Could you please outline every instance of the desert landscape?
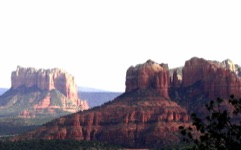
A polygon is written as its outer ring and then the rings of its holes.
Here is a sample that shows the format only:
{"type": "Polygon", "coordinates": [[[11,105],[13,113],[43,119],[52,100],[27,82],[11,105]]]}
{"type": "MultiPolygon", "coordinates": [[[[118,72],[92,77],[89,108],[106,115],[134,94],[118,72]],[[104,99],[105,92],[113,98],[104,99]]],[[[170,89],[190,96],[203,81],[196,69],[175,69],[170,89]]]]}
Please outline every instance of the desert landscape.
{"type": "Polygon", "coordinates": [[[33,68],[23,68],[18,66],[16,71],[12,71],[12,87],[0,96],[2,125],[6,124],[8,117],[10,123],[14,118],[20,122],[15,121],[16,125],[21,124],[30,129],[23,133],[17,133],[10,140],[15,141],[58,140],[89,141],[96,141],[124,148],[165,148],[184,144],[179,129],[180,126],[190,126],[192,121],[190,116],[192,112],[203,117],[208,113],[204,106],[211,100],[221,97],[224,99],[228,99],[230,95],[240,96],[241,92],[241,80],[240,76],[241,72],[240,66],[228,59],[221,62],[194,57],[185,62],[184,66],[172,69],[168,69],[168,64],[154,62],[153,60],[148,60],[144,63],[129,67],[126,72],[125,92],[113,99],[89,109],[88,102],[83,100],[78,96],[77,87],[72,76],[61,69],[36,70],[33,68]],[[34,124],[36,128],[31,128],[34,124]]]}

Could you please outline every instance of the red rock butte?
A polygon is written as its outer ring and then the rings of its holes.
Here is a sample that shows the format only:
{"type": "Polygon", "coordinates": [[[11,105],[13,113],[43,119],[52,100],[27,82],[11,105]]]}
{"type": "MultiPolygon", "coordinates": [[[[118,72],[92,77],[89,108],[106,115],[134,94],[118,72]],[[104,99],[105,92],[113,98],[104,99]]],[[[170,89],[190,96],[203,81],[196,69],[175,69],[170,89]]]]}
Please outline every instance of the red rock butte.
{"type": "Polygon", "coordinates": [[[12,72],[11,77],[11,86],[14,90],[15,89],[21,86],[30,87],[36,86],[38,88],[42,90],[47,90],[49,91],[53,89],[57,89],[58,90],[62,93],[68,98],[73,99],[77,99],[78,97],[77,88],[76,84],[74,80],[74,77],[62,69],[57,68],[51,69],[38,69],[38,70],[34,68],[25,68],[18,66],[16,70],[12,72]]]}
{"type": "Polygon", "coordinates": [[[207,95],[209,99],[215,99],[218,97],[228,98],[231,95],[240,96],[241,94],[241,79],[238,75],[234,64],[230,63],[230,60],[219,63],[215,61],[211,61],[200,58],[195,57],[185,62],[185,65],[182,71],[183,77],[182,83],[182,87],[188,87],[198,82],[201,82],[201,89],[200,89],[204,95],[207,95]]]}
{"type": "Polygon", "coordinates": [[[145,62],[147,63],[136,65],[134,68],[133,66],[129,67],[129,68],[126,73],[126,89],[125,91],[127,92],[138,89],[147,89],[152,88],[160,92],[162,96],[168,98],[169,77],[169,73],[168,66],[165,64],[159,64],[151,60],[149,60],[145,62]]]}
{"type": "Polygon", "coordinates": [[[35,117],[52,115],[57,117],[67,113],[67,114],[88,109],[89,107],[87,101],[82,100],[79,98],[76,84],[74,80],[74,77],[62,69],[55,68],[53,69],[45,69],[25,68],[18,66],[16,70],[12,72],[11,77],[11,88],[7,92],[0,96],[0,111],[4,111],[8,112],[9,108],[13,107],[15,111],[9,113],[14,116],[18,115],[24,118],[35,118],[35,117]]]}

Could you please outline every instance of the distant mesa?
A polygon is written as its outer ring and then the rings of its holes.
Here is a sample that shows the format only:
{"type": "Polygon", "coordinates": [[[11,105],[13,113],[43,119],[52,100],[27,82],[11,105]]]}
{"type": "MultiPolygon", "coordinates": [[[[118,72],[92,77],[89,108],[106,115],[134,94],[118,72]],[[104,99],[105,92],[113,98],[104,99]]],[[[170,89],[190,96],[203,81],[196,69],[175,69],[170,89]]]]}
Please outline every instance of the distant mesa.
{"type": "Polygon", "coordinates": [[[95,88],[88,87],[78,86],[78,91],[81,92],[112,92],[114,91],[109,91],[95,88]]]}
{"type": "Polygon", "coordinates": [[[16,89],[22,86],[27,87],[25,88],[35,87],[39,88],[41,90],[46,90],[51,91],[49,90],[55,89],[59,91],[66,96],[66,97],[72,99],[70,98],[76,99],[78,98],[77,91],[77,87],[74,80],[74,77],[63,70],[58,68],[43,70],[45,69],[40,69],[38,70],[34,68],[25,68],[18,66],[16,71],[13,71],[11,77],[11,88],[16,89]]]}
{"type": "Polygon", "coordinates": [[[7,116],[9,115],[13,116],[17,116],[27,118],[32,118],[46,116],[55,116],[55,117],[88,109],[88,103],[82,100],[78,97],[78,93],[76,84],[73,76],[69,74],[65,71],[61,69],[56,68],[52,69],[45,69],[25,68],[18,66],[16,70],[12,72],[11,77],[11,88],[7,92],[0,96],[0,113],[7,116]]]}

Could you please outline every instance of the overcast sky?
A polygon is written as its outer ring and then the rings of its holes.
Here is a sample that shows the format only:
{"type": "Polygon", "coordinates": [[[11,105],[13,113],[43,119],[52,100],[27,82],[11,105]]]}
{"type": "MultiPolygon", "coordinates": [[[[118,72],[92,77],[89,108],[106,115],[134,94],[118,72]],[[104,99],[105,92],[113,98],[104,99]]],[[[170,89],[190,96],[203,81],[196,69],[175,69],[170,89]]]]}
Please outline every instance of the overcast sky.
{"type": "Polygon", "coordinates": [[[200,1],[190,0],[145,0],[64,0],[0,0],[0,7],[0,87],[10,87],[11,79],[11,72],[16,70],[17,65],[25,67],[45,68],[46,69],[57,67],[65,70],[74,76],[78,86],[84,86],[113,91],[124,91],[126,70],[132,65],[143,63],[147,60],[151,59],[159,63],[168,63],[169,68],[177,67],[184,65],[185,61],[195,56],[213,60],[221,61],[228,58],[237,64],[241,64],[241,1],[205,0],[200,1]]]}

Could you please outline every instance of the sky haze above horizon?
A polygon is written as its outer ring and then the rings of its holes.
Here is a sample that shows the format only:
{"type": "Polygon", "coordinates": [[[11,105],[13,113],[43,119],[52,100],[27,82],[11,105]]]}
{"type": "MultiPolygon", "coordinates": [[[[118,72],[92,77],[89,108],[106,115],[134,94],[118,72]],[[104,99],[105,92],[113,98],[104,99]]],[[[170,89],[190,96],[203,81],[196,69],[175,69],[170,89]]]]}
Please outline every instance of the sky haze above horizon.
{"type": "Polygon", "coordinates": [[[124,0],[120,1],[106,0],[99,1],[95,0],[82,1],[76,0],[71,1],[55,0],[43,0],[39,1],[27,0],[8,0],[6,1],[0,1],[0,48],[1,52],[0,67],[1,72],[0,77],[0,87],[9,88],[11,85],[11,72],[16,70],[17,66],[48,69],[53,68],[61,68],[73,75],[78,86],[89,87],[105,90],[123,92],[125,89],[125,79],[126,71],[131,65],[135,65],[146,62],[146,60],[151,59],[158,63],[167,63],[170,68],[178,67],[184,65],[185,61],[193,57],[199,57],[210,60],[222,61],[226,59],[230,59],[236,64],[241,65],[240,53],[241,51],[241,2],[237,0],[232,1],[216,0],[206,0],[200,1],[186,0],[180,1],[176,0],[164,1],[124,0]]]}

